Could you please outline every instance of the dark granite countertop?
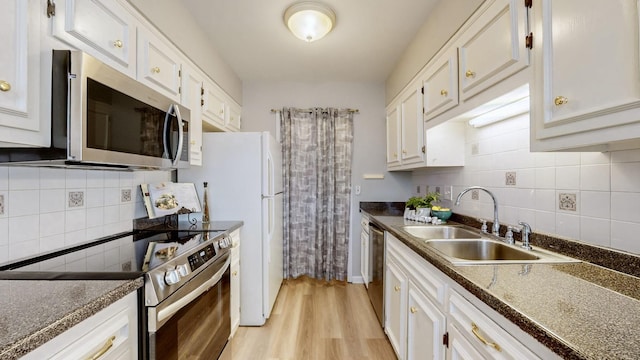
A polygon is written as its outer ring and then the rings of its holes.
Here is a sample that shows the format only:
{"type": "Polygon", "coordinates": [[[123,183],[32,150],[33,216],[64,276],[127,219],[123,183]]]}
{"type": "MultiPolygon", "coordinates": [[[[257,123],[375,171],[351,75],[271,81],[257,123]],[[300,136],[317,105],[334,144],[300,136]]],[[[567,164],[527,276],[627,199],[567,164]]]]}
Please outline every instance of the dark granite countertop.
{"type": "Polygon", "coordinates": [[[16,359],[40,346],[137,289],[143,286],[143,277],[132,280],[84,280],[62,281],[30,280],[0,280],[0,359],[16,359]]]}
{"type": "Polygon", "coordinates": [[[401,226],[417,222],[405,220],[400,216],[375,215],[367,212],[373,222],[390,232],[418,254],[489,306],[563,358],[570,359],[636,359],[640,357],[640,304],[640,278],[585,262],[561,264],[531,264],[524,273],[522,264],[454,266],[417,238],[413,237],[401,230],[401,226]]]}

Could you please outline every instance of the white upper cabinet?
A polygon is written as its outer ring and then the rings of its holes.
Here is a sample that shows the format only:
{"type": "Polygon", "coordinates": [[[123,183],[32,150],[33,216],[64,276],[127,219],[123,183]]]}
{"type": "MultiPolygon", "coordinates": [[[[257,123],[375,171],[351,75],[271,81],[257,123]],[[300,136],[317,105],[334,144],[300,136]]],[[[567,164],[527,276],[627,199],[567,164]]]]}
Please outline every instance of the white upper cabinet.
{"type": "Polygon", "coordinates": [[[640,78],[639,15],[638,2],[633,0],[604,1],[590,0],[586,1],[568,0],[562,1],[534,0],[532,14],[534,40],[533,53],[534,77],[531,90],[531,147],[533,151],[565,150],[594,150],[601,151],[640,147],[640,78]]]}
{"type": "Polygon", "coordinates": [[[136,74],[135,64],[136,60],[136,28],[137,24],[133,16],[121,5],[115,1],[81,0],[57,0],[55,4],[55,14],[52,18],[52,35],[57,38],[77,48],[86,52],[118,70],[134,78],[136,74]]]}
{"type": "Polygon", "coordinates": [[[390,168],[401,165],[399,156],[400,148],[400,115],[399,106],[392,104],[387,110],[386,121],[387,143],[387,167],[390,168]]]}
{"type": "Polygon", "coordinates": [[[459,47],[459,68],[460,96],[461,100],[465,100],[476,95],[509,76],[523,69],[529,65],[529,53],[525,46],[526,22],[526,9],[523,5],[522,0],[496,0],[487,7],[482,8],[478,16],[462,34],[458,41],[459,47]]]}
{"type": "Polygon", "coordinates": [[[211,81],[205,81],[202,93],[202,104],[203,114],[205,117],[205,121],[211,122],[214,126],[223,127],[225,126],[226,105],[224,94],[218,87],[218,86],[211,81]]]}
{"type": "Polygon", "coordinates": [[[179,53],[162,39],[147,29],[140,27],[138,29],[138,56],[137,77],[139,81],[151,87],[178,102],[180,101],[180,77],[181,61],[179,53]]]}
{"type": "Polygon", "coordinates": [[[409,165],[417,163],[422,163],[424,158],[423,147],[423,140],[422,136],[423,128],[422,107],[421,94],[422,92],[421,88],[411,88],[402,95],[400,100],[401,114],[400,120],[401,124],[401,159],[402,165],[409,165]]]}
{"type": "Polygon", "coordinates": [[[228,129],[234,131],[240,131],[241,125],[241,107],[233,102],[231,100],[228,107],[227,115],[228,113],[228,119],[226,124],[228,129]]]}
{"type": "Polygon", "coordinates": [[[424,120],[428,120],[458,105],[458,52],[456,47],[452,47],[437,58],[433,60],[426,70],[422,80],[423,90],[424,120]]]}
{"type": "Polygon", "coordinates": [[[3,47],[0,56],[0,143],[9,146],[23,145],[40,146],[48,146],[50,140],[45,131],[50,127],[46,117],[40,117],[40,75],[41,69],[39,41],[41,20],[39,15],[42,8],[37,2],[20,0],[0,0],[1,11],[0,20],[3,25],[3,29],[0,33],[0,43],[3,47]]]}
{"type": "Polygon", "coordinates": [[[204,75],[197,71],[194,66],[184,64],[182,68],[181,85],[181,103],[190,109],[189,129],[190,153],[190,165],[202,165],[202,122],[201,99],[201,91],[203,84],[204,75]]]}

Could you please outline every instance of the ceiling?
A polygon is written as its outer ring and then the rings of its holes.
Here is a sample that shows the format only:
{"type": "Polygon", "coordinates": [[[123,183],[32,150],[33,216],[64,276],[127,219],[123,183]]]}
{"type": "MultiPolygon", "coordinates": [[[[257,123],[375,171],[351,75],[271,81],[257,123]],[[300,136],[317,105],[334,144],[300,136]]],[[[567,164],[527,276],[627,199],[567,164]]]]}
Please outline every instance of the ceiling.
{"type": "Polygon", "coordinates": [[[283,15],[286,8],[297,0],[183,0],[184,6],[191,12],[214,46],[243,81],[349,81],[384,82],[408,44],[425,21],[430,10],[439,0],[321,0],[335,11],[337,20],[334,29],[323,39],[310,43],[299,40],[290,33],[284,24],[283,15]]]}

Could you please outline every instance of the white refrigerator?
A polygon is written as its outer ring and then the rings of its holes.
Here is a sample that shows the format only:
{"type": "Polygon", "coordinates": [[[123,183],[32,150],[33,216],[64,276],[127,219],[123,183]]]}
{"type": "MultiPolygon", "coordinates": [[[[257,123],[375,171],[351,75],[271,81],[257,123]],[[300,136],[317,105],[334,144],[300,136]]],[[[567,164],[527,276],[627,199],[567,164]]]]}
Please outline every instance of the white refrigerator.
{"type": "Polygon", "coordinates": [[[279,290],[283,280],[283,194],[281,146],[269,132],[240,132],[236,133],[203,133],[203,165],[178,170],[178,182],[194,182],[202,200],[203,182],[208,182],[209,194],[208,200],[211,220],[244,220],[240,238],[240,302],[241,308],[240,325],[249,326],[262,326],[269,317],[279,290]]]}

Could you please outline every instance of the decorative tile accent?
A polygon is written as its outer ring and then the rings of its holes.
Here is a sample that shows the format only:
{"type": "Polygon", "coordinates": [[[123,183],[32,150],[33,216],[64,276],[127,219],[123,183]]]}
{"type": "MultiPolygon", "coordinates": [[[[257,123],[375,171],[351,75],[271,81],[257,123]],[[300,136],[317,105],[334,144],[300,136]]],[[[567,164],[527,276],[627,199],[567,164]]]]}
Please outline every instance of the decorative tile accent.
{"type": "Polygon", "coordinates": [[[0,194],[0,215],[4,215],[5,211],[5,207],[4,194],[0,194]]]}
{"type": "Polygon", "coordinates": [[[121,192],[121,202],[130,202],[132,198],[132,193],[131,189],[122,189],[121,192]]]}
{"type": "Polygon", "coordinates": [[[473,143],[471,146],[471,155],[478,155],[479,153],[479,144],[477,143],[473,143]]]}
{"type": "Polygon", "coordinates": [[[560,193],[559,196],[559,210],[576,211],[577,209],[577,201],[576,194],[574,193],[560,193]]]}
{"type": "Polygon", "coordinates": [[[516,184],[516,172],[506,172],[505,175],[505,185],[510,186],[515,186],[516,184]]]}
{"type": "Polygon", "coordinates": [[[68,204],[69,208],[78,207],[83,207],[84,205],[84,191],[70,191],[68,194],[68,204]]]}
{"type": "Polygon", "coordinates": [[[472,200],[479,200],[479,190],[475,189],[476,190],[472,190],[471,195],[472,200]]]}

